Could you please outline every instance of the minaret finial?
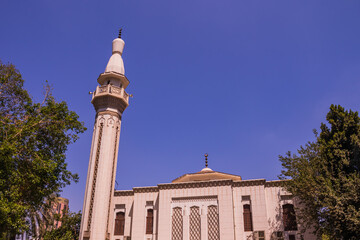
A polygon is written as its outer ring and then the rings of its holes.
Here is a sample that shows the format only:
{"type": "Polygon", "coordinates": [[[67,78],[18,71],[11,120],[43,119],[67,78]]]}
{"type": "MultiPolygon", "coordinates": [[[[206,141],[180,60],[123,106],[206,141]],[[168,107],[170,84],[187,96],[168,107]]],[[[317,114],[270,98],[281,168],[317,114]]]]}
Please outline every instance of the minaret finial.
{"type": "Polygon", "coordinates": [[[205,166],[207,169],[208,165],[208,154],[206,153],[204,154],[205,158],[205,166]]]}
{"type": "Polygon", "coordinates": [[[121,38],[122,31],[122,27],[121,29],[120,27],[119,32],[118,38],[121,38]]]}

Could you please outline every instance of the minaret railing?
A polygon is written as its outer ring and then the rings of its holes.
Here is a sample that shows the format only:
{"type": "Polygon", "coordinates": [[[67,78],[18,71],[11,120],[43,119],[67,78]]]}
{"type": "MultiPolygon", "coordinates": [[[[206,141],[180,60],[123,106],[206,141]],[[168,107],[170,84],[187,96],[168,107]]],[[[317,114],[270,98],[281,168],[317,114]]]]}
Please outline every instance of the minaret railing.
{"type": "Polygon", "coordinates": [[[123,98],[127,103],[129,100],[129,94],[125,92],[124,88],[108,84],[109,85],[101,86],[97,86],[96,90],[93,94],[93,98],[97,96],[99,96],[107,94],[115,95],[115,96],[123,98]]]}

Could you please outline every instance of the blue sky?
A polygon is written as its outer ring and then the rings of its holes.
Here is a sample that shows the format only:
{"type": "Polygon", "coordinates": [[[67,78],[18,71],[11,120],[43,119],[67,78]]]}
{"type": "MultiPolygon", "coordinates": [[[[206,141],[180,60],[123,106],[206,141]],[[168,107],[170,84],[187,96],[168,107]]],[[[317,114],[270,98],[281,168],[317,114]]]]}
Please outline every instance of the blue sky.
{"type": "Polygon", "coordinates": [[[331,104],[339,104],[348,109],[360,110],[360,0],[332,1],[246,0],[226,1],[174,0],[104,1],[80,0],[75,1],[39,0],[29,1],[1,0],[0,15],[0,59],[4,62],[13,62],[22,73],[26,87],[36,101],[42,100],[43,85],[47,79],[53,87],[53,93],[57,100],[65,100],[71,109],[76,111],[88,129],[75,144],[71,145],[67,154],[68,167],[73,171],[79,173],[80,181],[64,189],[63,196],[69,198],[71,211],[79,211],[82,207],[95,112],[90,102],[91,98],[88,92],[95,90],[97,76],[103,72],[111,53],[111,42],[117,35],[119,27],[123,27],[123,38],[126,43],[123,55],[126,75],[130,82],[127,91],[134,95],[123,116],[117,174],[117,189],[130,189],[137,186],[151,186],[161,183],[167,183],[183,174],[201,170],[204,166],[204,153],[209,153],[209,165],[213,170],[240,175],[245,179],[264,178],[268,180],[275,180],[282,169],[277,156],[290,150],[294,151],[301,145],[313,139],[312,129],[320,127],[331,104]]]}

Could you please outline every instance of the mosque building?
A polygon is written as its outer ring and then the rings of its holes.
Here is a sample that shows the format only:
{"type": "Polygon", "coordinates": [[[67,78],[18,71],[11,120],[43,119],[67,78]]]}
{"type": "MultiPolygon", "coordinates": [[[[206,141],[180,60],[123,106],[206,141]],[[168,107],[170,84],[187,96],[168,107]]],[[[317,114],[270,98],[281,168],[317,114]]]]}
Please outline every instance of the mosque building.
{"type": "Polygon", "coordinates": [[[308,240],[317,239],[309,230],[302,232],[296,217],[297,200],[281,187],[281,181],[267,181],[263,179],[243,180],[240,176],[211,170],[207,165],[207,154],[205,155],[206,165],[201,171],[185,174],[175,179],[170,183],[161,184],[151,187],[136,187],[131,190],[114,190],[115,176],[119,146],[120,129],[123,112],[129,104],[129,95],[125,90],[129,82],[125,75],[124,65],[122,55],[125,43],[121,38],[121,29],[118,37],[112,41],[112,54],[104,72],[97,79],[99,85],[92,94],[92,103],[95,108],[96,112],[86,185],[80,234],[80,240],[221,240],[299,240],[303,239],[308,240]]]}

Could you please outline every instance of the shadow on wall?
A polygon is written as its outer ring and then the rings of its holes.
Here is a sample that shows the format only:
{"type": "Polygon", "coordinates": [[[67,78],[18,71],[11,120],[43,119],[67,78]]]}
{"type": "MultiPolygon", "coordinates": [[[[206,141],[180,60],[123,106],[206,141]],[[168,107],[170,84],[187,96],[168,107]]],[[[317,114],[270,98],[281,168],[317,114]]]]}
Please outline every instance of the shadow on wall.
{"type": "MultiPolygon", "coordinates": [[[[300,204],[298,200],[291,195],[281,195],[280,190],[277,195],[277,205],[275,209],[276,214],[274,218],[268,218],[268,226],[269,226],[268,230],[270,234],[270,240],[279,240],[304,239],[303,234],[305,233],[306,229],[302,227],[296,221],[296,217],[294,214],[287,212],[288,216],[284,218],[284,206],[290,206],[294,213],[294,206],[299,206],[300,204]],[[285,231],[284,221],[289,221],[289,216],[291,220],[293,228],[291,227],[285,231]],[[296,234],[298,236],[295,238],[296,234]]],[[[246,240],[266,240],[265,234],[266,236],[266,231],[254,231],[249,235],[247,236],[246,240]]]]}

